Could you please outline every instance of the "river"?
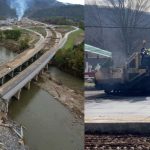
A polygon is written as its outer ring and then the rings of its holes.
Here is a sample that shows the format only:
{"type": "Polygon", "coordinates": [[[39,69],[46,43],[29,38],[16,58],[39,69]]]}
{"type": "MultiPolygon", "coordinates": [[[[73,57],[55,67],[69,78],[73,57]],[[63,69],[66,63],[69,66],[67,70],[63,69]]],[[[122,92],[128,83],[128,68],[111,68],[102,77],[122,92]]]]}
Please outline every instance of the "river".
{"type": "MultiPolygon", "coordinates": [[[[9,107],[9,117],[14,120],[22,124],[25,128],[24,132],[25,140],[26,144],[29,146],[30,150],[82,150],[84,146],[84,125],[76,120],[70,111],[64,106],[45,91],[36,86],[33,82],[30,91],[23,90],[20,101],[13,100],[9,107]]],[[[83,88],[82,85],[82,81],[64,73],[58,69],[53,67],[49,69],[53,76],[57,76],[65,85],[75,90],[79,90],[83,88]]],[[[0,64],[12,59],[17,55],[2,47],[0,47],[0,64]]]]}
{"type": "Polygon", "coordinates": [[[82,150],[83,148],[83,138],[84,140],[83,131],[83,125],[79,123],[76,123],[76,121],[71,113],[61,104],[46,92],[42,90],[34,85],[33,84],[30,91],[24,91],[21,96],[21,99],[18,101],[12,101],[14,102],[10,105],[9,112],[9,116],[14,120],[22,124],[26,128],[25,133],[25,137],[26,143],[30,148],[32,150],[82,150]]]}
{"type": "Polygon", "coordinates": [[[84,83],[83,80],[80,79],[68,74],[69,73],[66,73],[55,67],[51,66],[49,69],[49,72],[52,77],[52,78],[56,78],[56,79],[61,81],[61,83],[69,88],[74,90],[76,91],[83,92],[84,90],[84,85],[83,87],[84,83]]]}
{"type": "Polygon", "coordinates": [[[0,65],[1,65],[6,62],[13,59],[17,54],[9,50],[8,50],[5,48],[1,46],[0,47],[0,65]]]}

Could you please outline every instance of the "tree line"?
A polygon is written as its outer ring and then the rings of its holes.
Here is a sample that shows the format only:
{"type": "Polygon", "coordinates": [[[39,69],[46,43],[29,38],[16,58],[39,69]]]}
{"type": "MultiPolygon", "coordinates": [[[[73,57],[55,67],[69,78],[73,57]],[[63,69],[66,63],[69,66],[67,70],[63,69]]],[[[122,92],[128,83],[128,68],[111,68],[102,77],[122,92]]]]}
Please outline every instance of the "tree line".
{"type": "Polygon", "coordinates": [[[63,49],[59,50],[55,57],[53,61],[56,66],[64,71],[65,71],[73,75],[78,77],[83,78],[84,66],[84,43],[80,43],[82,44],[76,45],[72,48],[67,49],[63,49]]]}
{"type": "Polygon", "coordinates": [[[82,29],[84,30],[84,22],[82,20],[78,21],[72,20],[74,19],[69,19],[66,17],[49,17],[51,18],[44,19],[41,21],[48,23],[49,24],[62,25],[66,25],[77,26],[82,29]]]}
{"type": "Polygon", "coordinates": [[[9,39],[13,40],[18,41],[21,36],[21,31],[16,29],[12,30],[1,30],[0,33],[0,40],[9,39]]]}

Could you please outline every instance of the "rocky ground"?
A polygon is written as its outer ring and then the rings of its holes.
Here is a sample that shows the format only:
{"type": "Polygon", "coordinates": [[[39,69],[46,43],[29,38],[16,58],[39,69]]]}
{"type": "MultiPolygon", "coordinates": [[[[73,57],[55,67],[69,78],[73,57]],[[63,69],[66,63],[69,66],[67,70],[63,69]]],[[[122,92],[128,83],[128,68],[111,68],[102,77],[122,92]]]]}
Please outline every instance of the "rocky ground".
{"type": "Polygon", "coordinates": [[[24,145],[23,128],[22,126],[15,122],[7,118],[8,104],[6,103],[1,99],[0,100],[0,150],[28,150],[28,147],[24,145]]]}
{"type": "Polygon", "coordinates": [[[21,128],[19,124],[18,126],[18,124],[14,122],[9,120],[9,121],[4,122],[6,123],[1,123],[0,126],[0,150],[2,149],[3,150],[28,150],[28,147],[25,146],[24,143],[23,139],[18,135],[21,134],[21,128]]]}
{"type": "Polygon", "coordinates": [[[89,134],[85,135],[85,150],[150,150],[150,137],[142,136],[124,135],[87,135],[89,134]]]}
{"type": "Polygon", "coordinates": [[[40,78],[41,78],[40,82],[35,83],[53,96],[69,109],[75,116],[77,118],[79,118],[83,120],[84,116],[84,95],[78,92],[71,89],[70,89],[62,84],[61,81],[57,81],[57,80],[52,78],[48,73],[44,73],[40,78]]]}

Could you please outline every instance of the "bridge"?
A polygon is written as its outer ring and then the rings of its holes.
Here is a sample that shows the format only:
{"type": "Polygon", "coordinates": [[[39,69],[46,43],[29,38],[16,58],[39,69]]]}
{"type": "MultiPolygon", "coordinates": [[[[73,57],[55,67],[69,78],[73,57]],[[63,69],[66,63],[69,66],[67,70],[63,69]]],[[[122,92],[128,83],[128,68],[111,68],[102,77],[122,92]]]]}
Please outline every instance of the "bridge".
{"type": "Polygon", "coordinates": [[[7,63],[3,64],[0,68],[0,98],[9,103],[12,97],[14,97],[19,100],[20,98],[21,92],[23,88],[30,89],[30,85],[32,80],[38,81],[38,78],[41,73],[42,75],[44,70],[45,72],[45,69],[48,69],[48,65],[51,59],[53,58],[57,51],[63,47],[67,40],[69,35],[74,32],[78,30],[78,28],[74,27],[74,30],[70,31],[71,32],[66,33],[64,37],[62,37],[61,33],[57,32],[53,26],[49,26],[45,24],[43,24],[47,34],[45,38],[39,33],[34,31],[33,30],[24,28],[26,30],[33,32],[39,36],[40,36],[40,40],[35,44],[34,48],[25,50],[25,51],[20,54],[13,60],[7,63]],[[55,39],[55,43],[52,47],[47,50],[44,51],[44,47],[45,48],[47,44],[51,44],[51,41],[53,37],[52,32],[47,27],[51,28],[56,35],[55,39]]]}

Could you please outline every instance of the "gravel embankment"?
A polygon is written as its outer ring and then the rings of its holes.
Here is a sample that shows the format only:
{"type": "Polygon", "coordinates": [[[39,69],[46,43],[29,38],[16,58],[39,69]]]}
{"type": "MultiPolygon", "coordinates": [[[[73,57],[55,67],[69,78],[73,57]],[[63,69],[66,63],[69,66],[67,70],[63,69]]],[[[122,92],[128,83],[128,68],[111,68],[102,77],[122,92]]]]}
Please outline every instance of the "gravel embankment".
{"type": "Polygon", "coordinates": [[[150,150],[150,137],[144,136],[125,135],[93,135],[87,135],[89,134],[85,135],[85,150],[150,150]]]}
{"type": "Polygon", "coordinates": [[[15,122],[7,118],[8,106],[8,105],[4,100],[0,99],[0,150],[28,150],[28,147],[24,145],[23,128],[22,126],[15,122]]]}

